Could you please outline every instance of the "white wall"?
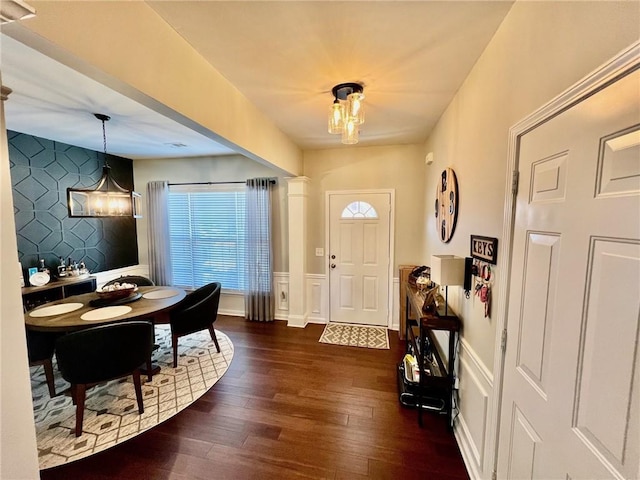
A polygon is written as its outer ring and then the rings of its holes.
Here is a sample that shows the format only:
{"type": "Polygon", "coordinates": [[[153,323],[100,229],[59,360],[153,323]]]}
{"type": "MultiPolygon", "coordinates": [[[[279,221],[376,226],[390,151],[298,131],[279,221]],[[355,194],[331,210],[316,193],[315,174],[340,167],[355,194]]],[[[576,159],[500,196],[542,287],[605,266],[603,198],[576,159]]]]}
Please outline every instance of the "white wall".
{"type": "Polygon", "coordinates": [[[4,119],[4,102],[0,100],[0,201],[2,222],[0,228],[0,260],[2,267],[0,271],[0,459],[0,479],[32,479],[39,478],[39,473],[33,412],[24,322],[19,279],[22,272],[18,265],[17,247],[5,120],[4,119]]]}
{"type": "Polygon", "coordinates": [[[397,265],[414,263],[421,264],[426,260],[423,255],[424,233],[423,225],[426,211],[430,211],[433,205],[424,205],[425,193],[424,189],[425,163],[422,145],[393,145],[395,146],[353,147],[308,151],[304,152],[304,175],[310,178],[308,204],[308,237],[307,260],[308,272],[318,274],[325,273],[326,263],[324,257],[315,257],[315,247],[325,247],[325,191],[337,190],[378,189],[395,189],[395,260],[394,271],[397,271],[397,265]]]}
{"type": "MultiPolygon", "coordinates": [[[[476,234],[500,238],[503,230],[508,129],[521,119],[563,91],[640,37],[640,4],[636,2],[516,2],[433,131],[425,145],[424,153],[434,152],[434,164],[429,167],[425,176],[426,196],[423,203],[432,205],[438,176],[445,167],[452,167],[457,174],[460,198],[460,210],[456,232],[450,244],[441,244],[436,235],[434,217],[429,209],[425,225],[424,257],[429,258],[431,254],[452,254],[470,257],[470,234],[476,234]]],[[[461,344],[460,367],[461,411],[457,433],[472,477],[490,478],[493,465],[493,445],[489,435],[492,415],[491,404],[496,387],[493,383],[496,318],[484,318],[482,305],[477,299],[463,300],[459,288],[449,288],[450,303],[463,320],[463,339],[461,344]]],[[[509,259],[500,258],[494,271],[496,282],[508,280],[502,275],[509,259]]],[[[494,289],[494,304],[502,299],[496,298],[494,289]]]]}

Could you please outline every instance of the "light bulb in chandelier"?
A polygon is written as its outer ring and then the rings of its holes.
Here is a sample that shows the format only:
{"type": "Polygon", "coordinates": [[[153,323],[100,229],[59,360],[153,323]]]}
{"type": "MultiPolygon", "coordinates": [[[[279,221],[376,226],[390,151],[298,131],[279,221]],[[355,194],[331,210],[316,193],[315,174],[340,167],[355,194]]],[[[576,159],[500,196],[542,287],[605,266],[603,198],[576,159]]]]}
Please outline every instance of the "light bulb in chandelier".
{"type": "Polygon", "coordinates": [[[328,120],[328,132],[332,134],[338,134],[342,132],[344,121],[344,106],[336,98],[330,109],[328,120]]]}
{"type": "Polygon", "coordinates": [[[353,121],[349,120],[345,122],[345,125],[342,131],[342,138],[341,140],[343,144],[357,144],[359,140],[359,134],[358,127],[353,121]]]}
{"type": "Polygon", "coordinates": [[[347,96],[347,111],[348,119],[357,125],[360,125],[364,123],[364,110],[363,106],[364,94],[361,92],[355,92],[347,96]]]}

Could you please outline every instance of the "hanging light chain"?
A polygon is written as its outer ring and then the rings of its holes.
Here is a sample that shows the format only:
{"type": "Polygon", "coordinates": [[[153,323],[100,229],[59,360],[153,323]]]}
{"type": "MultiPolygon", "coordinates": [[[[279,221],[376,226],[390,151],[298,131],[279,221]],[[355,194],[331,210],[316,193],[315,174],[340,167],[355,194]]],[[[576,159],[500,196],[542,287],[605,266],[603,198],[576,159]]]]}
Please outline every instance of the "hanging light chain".
{"type": "Polygon", "coordinates": [[[105,122],[110,120],[111,118],[110,116],[103,114],[98,113],[94,113],[95,117],[102,122],[103,136],[103,146],[105,157],[105,163],[106,161],[107,150],[106,129],[105,122]]]}
{"type": "Polygon", "coordinates": [[[107,150],[106,130],[105,124],[105,121],[106,120],[102,119],[103,138],[103,145],[105,157],[105,161],[106,160],[107,150]]]}

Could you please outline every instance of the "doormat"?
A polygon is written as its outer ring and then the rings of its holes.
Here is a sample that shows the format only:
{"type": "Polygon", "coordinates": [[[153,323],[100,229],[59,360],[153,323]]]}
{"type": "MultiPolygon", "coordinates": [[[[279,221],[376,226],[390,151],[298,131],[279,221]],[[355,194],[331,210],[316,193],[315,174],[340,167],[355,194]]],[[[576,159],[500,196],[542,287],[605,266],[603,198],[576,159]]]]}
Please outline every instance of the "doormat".
{"type": "Polygon", "coordinates": [[[54,363],[55,385],[58,396],[50,398],[42,365],[30,369],[39,466],[41,470],[68,463],[110,448],[135,436],[174,416],[194,402],[211,388],[227,370],[233,358],[234,348],[230,339],[222,331],[216,330],[221,352],[217,352],[208,330],[181,337],[178,350],[178,367],[174,369],[169,325],[155,325],[156,342],[161,347],[153,354],[153,361],[162,368],[149,383],[146,375],[141,375],[144,413],[139,415],[131,376],[106,382],[87,390],[82,436],[75,438],[75,408],[69,395],[60,394],[70,386],[61,376],[54,363]]]}
{"type": "Polygon", "coordinates": [[[378,349],[389,349],[388,331],[385,327],[369,326],[335,323],[329,323],[326,326],[319,340],[320,343],[325,343],[339,345],[378,349]]]}

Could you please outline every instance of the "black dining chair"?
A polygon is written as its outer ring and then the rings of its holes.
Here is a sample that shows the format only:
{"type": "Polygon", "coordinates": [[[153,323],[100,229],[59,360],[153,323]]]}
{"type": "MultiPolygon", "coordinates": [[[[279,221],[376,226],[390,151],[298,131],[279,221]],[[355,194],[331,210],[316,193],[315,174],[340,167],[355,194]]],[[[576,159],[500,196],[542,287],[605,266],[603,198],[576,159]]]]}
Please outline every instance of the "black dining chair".
{"type": "MultiPolygon", "coordinates": [[[[155,286],[155,283],[150,279],[146,277],[137,275],[125,275],[118,278],[109,281],[104,284],[102,288],[117,283],[125,283],[134,284],[140,287],[147,286],[155,286]]],[[[147,363],[147,372],[148,380],[151,381],[153,372],[151,356],[147,363]]],[[[160,345],[154,345],[153,351],[158,349],[160,345]]],[[[155,335],[152,331],[152,341],[155,341],[155,335]]],[[[149,320],[152,321],[151,317],[149,320]]]]}
{"type": "Polygon", "coordinates": [[[135,284],[138,286],[155,286],[155,283],[150,279],[146,277],[137,275],[126,275],[109,281],[104,284],[103,287],[117,283],[126,283],[135,284]]]}
{"type": "Polygon", "coordinates": [[[76,419],[75,434],[78,438],[82,433],[85,400],[87,389],[101,382],[132,375],[134,384],[139,413],[143,414],[144,410],[141,387],[140,368],[151,356],[153,324],[145,321],[131,321],[93,327],[71,333],[59,338],[55,344],[58,366],[63,378],[71,384],[71,393],[76,409],[76,419]]]}
{"type": "Polygon", "coordinates": [[[173,363],[175,369],[177,366],[178,338],[185,335],[208,329],[218,352],[220,352],[220,348],[213,325],[217,318],[217,313],[219,304],[221,289],[221,285],[218,281],[199,288],[188,295],[174,309],[170,311],[170,326],[172,335],[173,363]]]}
{"type": "Polygon", "coordinates": [[[29,366],[36,366],[43,365],[45,376],[48,387],[49,393],[52,398],[56,396],[53,367],[52,360],[55,348],[56,341],[63,333],[42,332],[26,329],[26,338],[28,354],[29,366]]]}

